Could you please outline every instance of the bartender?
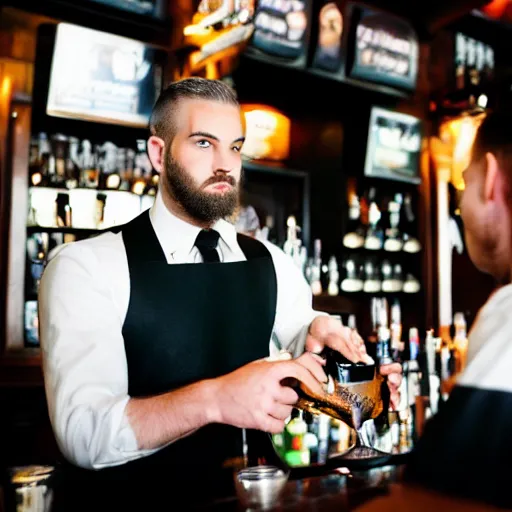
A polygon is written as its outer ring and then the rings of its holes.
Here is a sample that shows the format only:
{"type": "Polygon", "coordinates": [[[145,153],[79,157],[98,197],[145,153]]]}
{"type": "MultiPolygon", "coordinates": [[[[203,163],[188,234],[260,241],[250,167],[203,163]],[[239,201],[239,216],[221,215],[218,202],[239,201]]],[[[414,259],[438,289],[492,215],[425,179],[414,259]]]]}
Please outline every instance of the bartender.
{"type": "MultiPolygon", "coordinates": [[[[75,466],[117,479],[153,477],[163,470],[174,493],[199,465],[207,480],[221,474],[242,451],[242,429],[246,429],[248,447],[263,447],[270,433],[281,432],[298,397],[294,390],[281,384],[283,380],[292,377],[318,393],[326,379],[321,358],[315,354],[327,346],[337,350],[353,361],[369,360],[362,339],[333,319],[313,310],[310,290],[298,268],[278,247],[236,233],[235,226],[225,220],[237,208],[242,167],[241,150],[244,139],[242,116],[234,91],[220,81],[192,78],[172,83],[160,96],[151,115],[148,155],[162,181],[153,207],[116,231],[65,246],[49,261],[40,288],[40,331],[49,414],[57,442],[65,458],[75,466]],[[292,360],[271,360],[279,348],[293,354],[292,360]]],[[[388,381],[395,392],[399,381],[400,366],[383,369],[395,376],[388,381]]]]}

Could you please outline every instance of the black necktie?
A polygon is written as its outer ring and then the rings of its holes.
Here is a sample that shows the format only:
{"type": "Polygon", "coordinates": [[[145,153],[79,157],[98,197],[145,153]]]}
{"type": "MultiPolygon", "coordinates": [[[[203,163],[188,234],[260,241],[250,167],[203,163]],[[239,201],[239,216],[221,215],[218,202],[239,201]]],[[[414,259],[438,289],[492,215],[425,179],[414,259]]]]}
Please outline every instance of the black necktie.
{"type": "Polygon", "coordinates": [[[196,239],[195,245],[199,250],[203,258],[203,262],[207,263],[220,262],[219,254],[216,249],[218,242],[220,236],[218,232],[214,230],[201,230],[196,239]]]}

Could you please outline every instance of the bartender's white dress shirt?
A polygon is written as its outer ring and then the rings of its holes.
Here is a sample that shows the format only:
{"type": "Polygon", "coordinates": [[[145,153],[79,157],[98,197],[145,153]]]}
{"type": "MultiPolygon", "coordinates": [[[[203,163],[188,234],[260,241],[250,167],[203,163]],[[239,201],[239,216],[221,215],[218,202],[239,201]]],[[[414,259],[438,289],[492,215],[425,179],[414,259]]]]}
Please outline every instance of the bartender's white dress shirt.
{"type": "MultiPolygon", "coordinates": [[[[69,460],[82,467],[98,469],[124,463],[152,452],[138,450],[135,436],[124,412],[129,400],[127,366],[122,330],[129,303],[130,281],[126,254],[121,234],[106,233],[94,238],[61,246],[52,253],[41,282],[39,297],[40,336],[49,413],[57,441],[63,453],[69,460]]],[[[312,308],[312,293],[300,270],[282,250],[267,242],[267,247],[272,257],[277,278],[277,302],[275,322],[272,337],[269,341],[269,354],[276,350],[276,344],[296,354],[302,353],[308,326],[317,314],[312,308]]],[[[201,256],[194,243],[200,229],[177,218],[168,212],[159,193],[150,211],[150,219],[169,264],[201,262],[201,256]]],[[[235,226],[221,219],[212,227],[220,233],[218,250],[222,262],[245,261],[245,257],[238,244],[235,226]]]]}

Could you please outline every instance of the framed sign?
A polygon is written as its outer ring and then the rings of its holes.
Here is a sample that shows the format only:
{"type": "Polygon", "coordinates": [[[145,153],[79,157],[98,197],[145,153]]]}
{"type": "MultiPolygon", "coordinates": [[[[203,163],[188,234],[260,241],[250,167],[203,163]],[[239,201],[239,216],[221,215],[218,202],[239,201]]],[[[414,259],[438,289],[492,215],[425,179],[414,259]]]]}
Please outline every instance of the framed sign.
{"type": "Polygon", "coordinates": [[[254,22],[254,30],[247,53],[261,58],[270,62],[274,61],[293,67],[305,67],[307,58],[307,50],[309,42],[312,0],[259,0],[255,11],[254,22]]]}
{"type": "Polygon", "coordinates": [[[393,87],[410,90],[415,90],[418,70],[419,51],[418,38],[412,27],[406,21],[383,12],[353,7],[351,23],[351,33],[348,51],[350,57],[349,76],[393,87]]]}
{"type": "Polygon", "coordinates": [[[57,27],[51,66],[48,96],[46,111],[48,115],[145,128],[148,123],[152,108],[162,88],[162,68],[157,62],[156,50],[141,42],[111,34],[73,25],[61,23],[57,27]]]}
{"type": "Polygon", "coordinates": [[[333,2],[329,1],[322,6],[318,15],[318,32],[317,41],[312,66],[325,71],[335,72],[339,70],[343,60],[342,49],[342,37],[344,33],[344,15],[337,2],[333,2]]]}
{"type": "Polygon", "coordinates": [[[371,110],[365,165],[365,176],[382,178],[419,184],[421,180],[420,173],[420,154],[422,141],[421,122],[418,118],[404,114],[375,107],[371,110]]]}

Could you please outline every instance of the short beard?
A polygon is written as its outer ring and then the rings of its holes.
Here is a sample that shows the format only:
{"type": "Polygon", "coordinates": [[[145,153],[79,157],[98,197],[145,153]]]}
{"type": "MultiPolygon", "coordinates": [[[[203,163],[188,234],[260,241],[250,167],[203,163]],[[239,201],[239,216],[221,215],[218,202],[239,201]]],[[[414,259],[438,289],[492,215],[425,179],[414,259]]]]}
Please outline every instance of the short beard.
{"type": "Polygon", "coordinates": [[[171,197],[193,218],[202,223],[211,223],[230,216],[235,212],[239,204],[239,185],[232,176],[223,174],[213,176],[198,187],[182,165],[171,157],[170,151],[166,151],[165,160],[165,175],[164,186],[171,197]],[[222,195],[210,194],[200,189],[215,183],[229,183],[234,189],[222,195]]]}

